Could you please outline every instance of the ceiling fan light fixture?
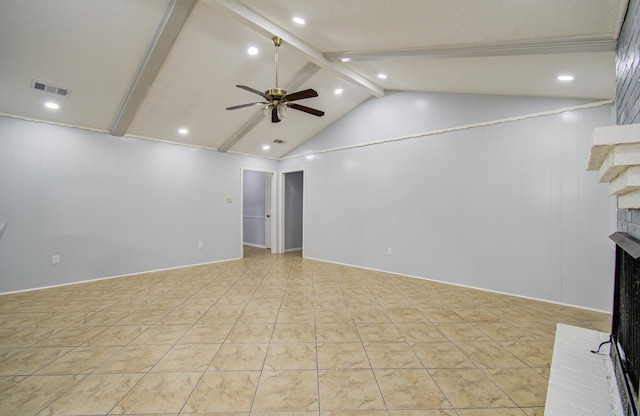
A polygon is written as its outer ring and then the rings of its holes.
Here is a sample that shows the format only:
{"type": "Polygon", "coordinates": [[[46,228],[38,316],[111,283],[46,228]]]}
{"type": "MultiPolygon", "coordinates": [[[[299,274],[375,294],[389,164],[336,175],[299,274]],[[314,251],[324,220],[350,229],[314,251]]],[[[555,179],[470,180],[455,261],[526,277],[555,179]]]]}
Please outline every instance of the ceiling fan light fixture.
{"type": "Polygon", "coordinates": [[[234,110],[242,108],[257,106],[263,106],[262,110],[264,115],[268,118],[270,113],[272,123],[279,123],[287,114],[288,107],[318,117],[322,117],[325,113],[322,111],[292,102],[304,99],[317,97],[318,93],[312,89],[308,89],[287,94],[287,91],[278,87],[279,83],[279,47],[282,43],[282,39],[276,36],[272,38],[275,49],[275,87],[263,92],[244,85],[237,85],[235,86],[260,96],[265,100],[256,102],[227,107],[226,110],[234,110]]]}
{"type": "Polygon", "coordinates": [[[283,104],[279,104],[277,107],[277,113],[279,118],[281,119],[287,116],[287,106],[283,104]]]}

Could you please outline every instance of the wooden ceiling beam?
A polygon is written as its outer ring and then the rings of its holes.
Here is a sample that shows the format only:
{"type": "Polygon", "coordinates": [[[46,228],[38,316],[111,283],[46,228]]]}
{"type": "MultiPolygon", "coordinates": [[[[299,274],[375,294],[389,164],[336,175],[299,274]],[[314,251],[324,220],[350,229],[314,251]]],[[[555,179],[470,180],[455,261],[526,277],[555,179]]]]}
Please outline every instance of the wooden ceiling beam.
{"type": "Polygon", "coordinates": [[[121,136],[125,134],[134,118],[148,90],[153,82],[188,16],[197,0],[168,0],[164,12],[156,26],[144,53],[140,60],[135,73],[131,80],[127,90],[112,120],[109,130],[110,135],[121,136]]]}

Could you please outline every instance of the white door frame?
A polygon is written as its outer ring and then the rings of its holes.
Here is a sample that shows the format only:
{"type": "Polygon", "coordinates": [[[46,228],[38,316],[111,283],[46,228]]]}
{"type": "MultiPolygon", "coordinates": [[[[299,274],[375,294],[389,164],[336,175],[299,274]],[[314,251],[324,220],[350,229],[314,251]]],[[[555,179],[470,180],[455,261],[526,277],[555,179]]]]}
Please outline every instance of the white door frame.
{"type": "Polygon", "coordinates": [[[268,173],[265,177],[265,217],[266,215],[265,224],[265,246],[273,251],[273,247],[272,241],[274,240],[273,236],[273,232],[275,227],[272,226],[272,205],[273,199],[272,185],[275,174],[273,173],[268,173]]]}
{"type": "Polygon", "coordinates": [[[280,176],[278,192],[279,197],[278,222],[278,253],[285,253],[285,199],[285,178],[287,173],[302,172],[303,176],[303,197],[302,220],[303,225],[302,228],[302,257],[305,258],[305,235],[306,213],[306,200],[307,196],[306,187],[306,172],[304,168],[300,168],[296,169],[292,169],[284,171],[280,171],[280,176]]]}
{"type": "MultiPolygon", "coordinates": [[[[244,251],[243,253],[244,245],[244,172],[249,171],[265,173],[271,176],[270,186],[267,186],[266,192],[272,194],[267,196],[270,200],[267,205],[267,209],[273,211],[273,207],[276,206],[276,194],[272,191],[275,187],[275,182],[277,178],[276,171],[241,167],[240,180],[241,184],[240,193],[240,248],[241,258],[244,258],[244,251]]],[[[273,238],[276,234],[277,229],[276,226],[276,222],[267,220],[267,222],[270,226],[268,230],[264,230],[269,232],[270,236],[266,236],[265,241],[267,243],[271,242],[271,252],[276,255],[277,249],[276,244],[273,244],[274,239],[273,238]]]]}

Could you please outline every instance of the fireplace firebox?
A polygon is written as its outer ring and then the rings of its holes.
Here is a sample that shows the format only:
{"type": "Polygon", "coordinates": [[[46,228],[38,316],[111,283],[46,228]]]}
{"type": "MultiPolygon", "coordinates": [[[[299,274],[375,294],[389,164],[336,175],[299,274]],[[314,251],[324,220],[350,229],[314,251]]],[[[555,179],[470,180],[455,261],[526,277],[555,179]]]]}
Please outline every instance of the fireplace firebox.
{"type": "Polygon", "coordinates": [[[640,371],[640,241],[624,233],[617,232],[609,236],[616,244],[615,280],[610,353],[625,415],[630,416],[638,416],[639,375],[640,371]]]}

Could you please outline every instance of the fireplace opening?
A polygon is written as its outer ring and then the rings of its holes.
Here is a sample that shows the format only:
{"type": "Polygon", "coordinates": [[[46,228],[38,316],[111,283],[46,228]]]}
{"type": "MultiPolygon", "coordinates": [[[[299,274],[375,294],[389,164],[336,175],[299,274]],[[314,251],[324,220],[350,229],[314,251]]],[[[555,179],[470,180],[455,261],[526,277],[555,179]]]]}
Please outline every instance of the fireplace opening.
{"type": "Polygon", "coordinates": [[[624,233],[618,232],[609,236],[616,244],[615,278],[610,357],[612,361],[625,415],[637,416],[638,406],[640,363],[640,246],[639,241],[624,233]]]}

